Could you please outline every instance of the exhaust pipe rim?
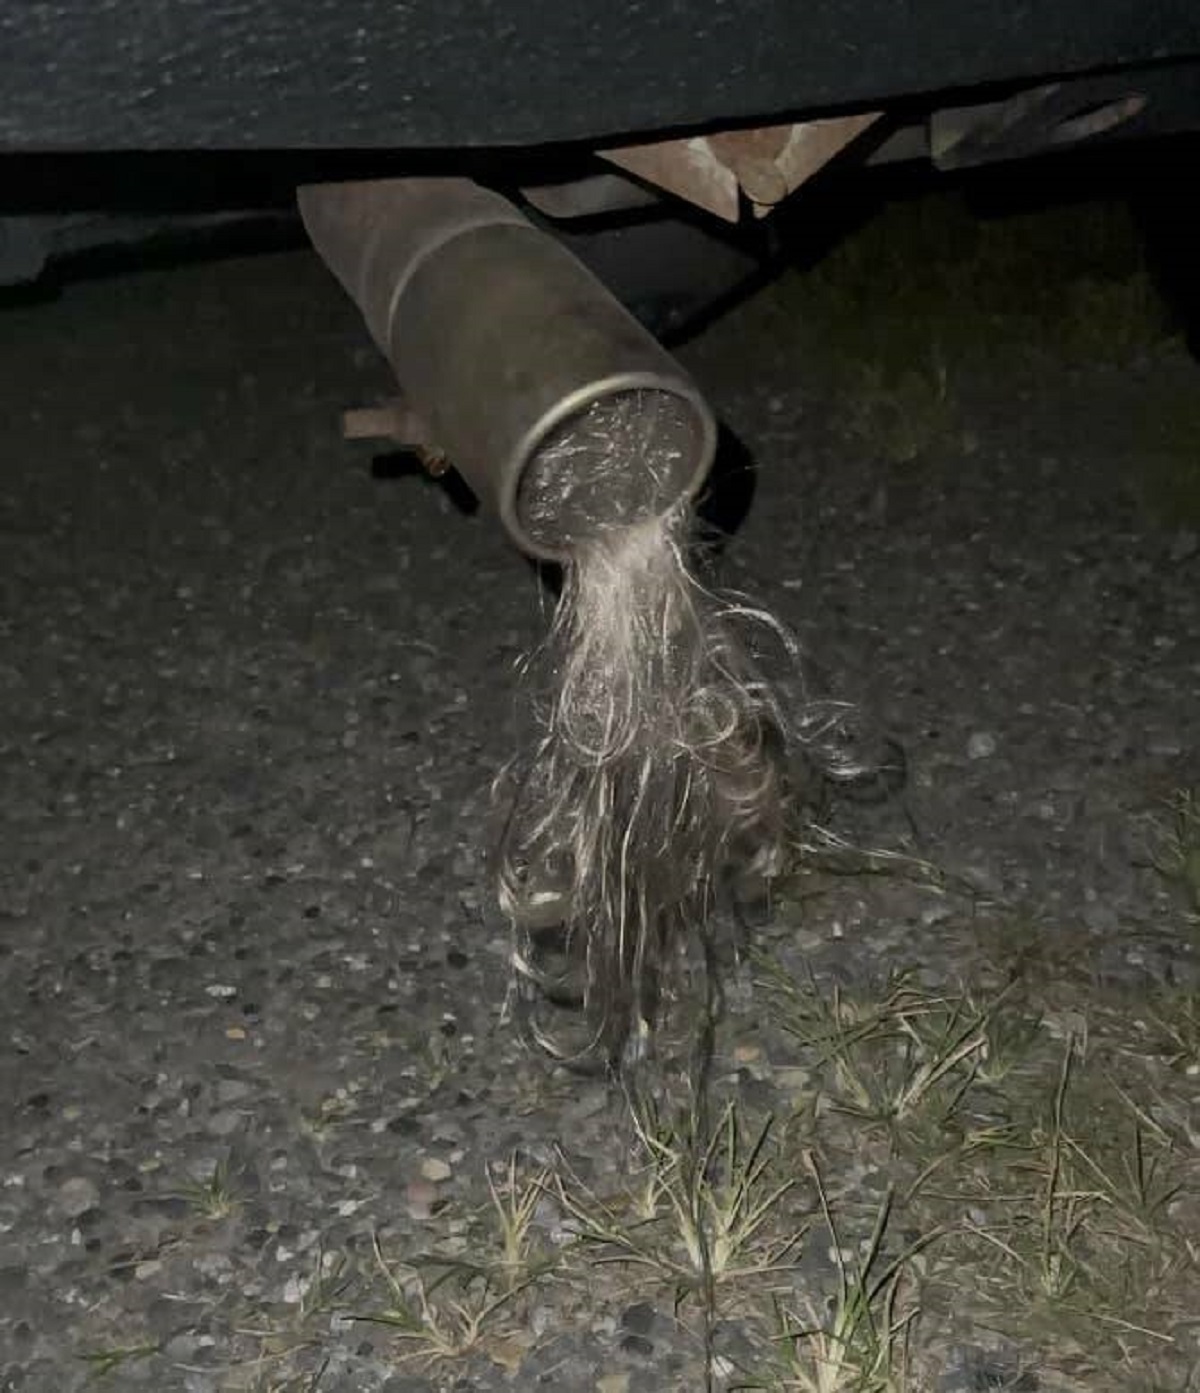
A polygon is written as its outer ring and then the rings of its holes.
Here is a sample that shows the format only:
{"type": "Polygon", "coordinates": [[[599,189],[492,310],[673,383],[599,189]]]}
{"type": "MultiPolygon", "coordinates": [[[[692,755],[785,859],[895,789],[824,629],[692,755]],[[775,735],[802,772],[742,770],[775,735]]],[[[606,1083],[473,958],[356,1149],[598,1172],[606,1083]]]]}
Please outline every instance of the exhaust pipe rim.
{"type": "MultiPolygon", "coordinates": [[[[699,388],[681,374],[669,375],[647,370],[625,370],[586,383],[552,404],[531,424],[513,448],[503,470],[497,501],[501,522],[519,547],[539,561],[560,564],[569,560],[571,552],[570,538],[556,545],[531,530],[521,510],[522,486],[538,463],[541,453],[559,430],[600,403],[638,392],[655,393],[685,407],[693,433],[691,451],[680,456],[681,471],[673,476],[668,506],[695,498],[711,470],[719,437],[715,418],[699,388]]],[[[653,508],[645,506],[631,522],[651,517],[653,508]]],[[[626,469],[636,469],[639,462],[634,458],[624,462],[626,469]]]]}

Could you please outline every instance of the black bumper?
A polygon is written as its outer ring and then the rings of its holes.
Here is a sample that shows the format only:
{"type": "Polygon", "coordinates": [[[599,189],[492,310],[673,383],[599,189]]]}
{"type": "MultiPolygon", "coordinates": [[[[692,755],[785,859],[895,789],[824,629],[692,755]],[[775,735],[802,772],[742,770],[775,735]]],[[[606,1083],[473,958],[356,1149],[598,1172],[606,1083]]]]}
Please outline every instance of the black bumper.
{"type": "Polygon", "coordinates": [[[640,4],[584,0],[529,0],[518,4],[471,0],[14,0],[0,0],[0,151],[340,148],[457,149],[597,140],[682,127],[870,106],[914,95],[1200,55],[1200,5],[1194,0],[726,0],[641,0],[640,4]]]}

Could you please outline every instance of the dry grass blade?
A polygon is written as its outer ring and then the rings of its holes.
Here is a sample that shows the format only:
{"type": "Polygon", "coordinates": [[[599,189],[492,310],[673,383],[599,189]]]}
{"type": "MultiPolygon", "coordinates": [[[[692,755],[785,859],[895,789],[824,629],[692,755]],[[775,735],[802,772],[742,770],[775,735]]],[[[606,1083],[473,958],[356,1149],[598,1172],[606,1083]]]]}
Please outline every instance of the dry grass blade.
{"type": "Polygon", "coordinates": [[[931,1108],[942,1118],[952,1114],[989,1054],[996,1036],[993,1020],[1003,994],[982,1007],[965,998],[922,993],[905,974],[892,977],[878,998],[854,1000],[835,984],[826,995],[811,977],[804,988],[767,960],[759,958],[781,1027],[815,1057],[809,1062],[827,1073],[827,1092],[836,1107],[859,1118],[897,1128],[911,1125],[922,1110],[931,1108]]]}
{"type": "Polygon", "coordinates": [[[780,1216],[782,1202],[795,1186],[794,1177],[776,1178],[777,1160],[769,1148],[770,1118],[746,1141],[735,1104],[728,1105],[707,1140],[658,1125],[639,1115],[634,1122],[644,1158],[645,1178],[631,1203],[617,1206],[577,1183],[559,1182],[562,1203],[577,1223],[580,1238],[602,1249],[598,1261],[629,1263],[673,1285],[677,1300],[696,1291],[707,1298],[716,1287],[732,1287],[783,1269],[803,1236],[803,1229],[784,1224],[782,1234],[770,1233],[771,1221],[780,1216]]]}
{"type": "Polygon", "coordinates": [[[884,1258],[884,1240],[892,1211],[893,1197],[889,1190],[877,1209],[872,1230],[861,1257],[852,1262],[845,1255],[824,1181],[813,1153],[807,1151],[803,1162],[815,1185],[838,1271],[837,1292],[824,1319],[810,1301],[807,1321],[776,1308],[780,1330],[774,1341],[782,1354],[768,1378],[740,1384],[739,1388],[768,1390],[772,1393],[901,1393],[907,1386],[907,1351],[909,1332],[918,1312],[915,1305],[901,1311],[901,1289],[907,1265],[939,1235],[931,1233],[889,1260],[884,1258]]]}
{"type": "Polygon", "coordinates": [[[89,1351],[78,1356],[79,1360],[88,1366],[92,1377],[97,1379],[104,1378],[129,1364],[153,1357],[161,1351],[161,1345],[155,1342],[147,1342],[142,1344],[114,1347],[89,1351]]]}
{"type": "Polygon", "coordinates": [[[547,1167],[522,1183],[518,1181],[516,1153],[510,1155],[503,1186],[497,1186],[489,1169],[485,1176],[495,1217],[501,1249],[497,1264],[503,1286],[511,1287],[523,1282],[531,1275],[539,1275],[552,1265],[552,1260],[533,1261],[530,1229],[539,1202],[546,1193],[551,1174],[547,1167]]]}
{"type": "Polygon", "coordinates": [[[462,1300],[438,1293],[460,1273],[449,1267],[433,1282],[427,1282],[422,1273],[410,1264],[388,1264],[376,1234],[373,1238],[373,1252],[377,1271],[382,1275],[390,1298],[386,1305],[376,1310],[351,1316],[356,1321],[388,1327],[397,1338],[415,1346],[409,1356],[428,1365],[461,1359],[478,1350],[487,1336],[502,1337],[506,1330],[496,1326],[497,1317],[530,1282],[520,1282],[498,1290],[484,1277],[472,1272],[460,1284],[462,1300]],[[407,1284],[397,1275],[397,1268],[407,1268],[411,1275],[407,1284]]]}

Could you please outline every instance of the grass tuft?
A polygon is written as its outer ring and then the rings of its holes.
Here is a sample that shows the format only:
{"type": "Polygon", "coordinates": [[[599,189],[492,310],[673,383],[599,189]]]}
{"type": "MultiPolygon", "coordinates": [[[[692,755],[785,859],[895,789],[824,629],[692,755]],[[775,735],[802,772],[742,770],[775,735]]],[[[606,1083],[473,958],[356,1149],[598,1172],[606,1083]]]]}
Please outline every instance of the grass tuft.
{"type": "Polygon", "coordinates": [[[185,1187],[183,1195],[197,1215],[203,1219],[218,1222],[233,1216],[240,1207],[240,1202],[226,1162],[222,1160],[215,1163],[207,1178],[185,1187]]]}
{"type": "Polygon", "coordinates": [[[894,1198],[890,1190],[879,1204],[871,1232],[858,1258],[848,1257],[814,1153],[806,1152],[803,1163],[815,1184],[837,1271],[837,1291],[823,1314],[810,1297],[803,1319],[776,1302],[776,1361],[767,1376],[734,1386],[744,1389],[760,1389],[770,1393],[902,1393],[908,1386],[908,1337],[919,1308],[902,1296],[902,1284],[910,1265],[937,1235],[930,1234],[914,1242],[897,1257],[885,1257],[884,1242],[894,1198]]]}
{"type": "Polygon", "coordinates": [[[573,1217],[580,1240],[595,1250],[595,1262],[626,1264],[673,1288],[677,1308],[691,1294],[710,1300],[716,1288],[734,1286],[784,1270],[804,1235],[803,1227],[776,1232],[774,1222],[797,1182],[790,1176],[780,1176],[777,1158],[770,1145],[771,1119],[747,1136],[738,1108],[730,1102],[707,1138],[689,1129],[664,1125],[655,1118],[635,1114],[635,1129],[643,1159],[636,1185],[618,1197],[602,1197],[575,1177],[560,1178],[558,1193],[565,1210],[573,1217]]]}

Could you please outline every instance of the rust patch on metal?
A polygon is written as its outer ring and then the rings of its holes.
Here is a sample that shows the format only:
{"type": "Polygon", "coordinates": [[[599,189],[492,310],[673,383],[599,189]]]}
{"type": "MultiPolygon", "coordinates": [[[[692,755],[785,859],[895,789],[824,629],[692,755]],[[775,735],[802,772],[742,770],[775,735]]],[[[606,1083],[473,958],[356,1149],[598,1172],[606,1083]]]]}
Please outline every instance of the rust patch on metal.
{"type": "Polygon", "coordinates": [[[739,212],[738,181],[733,171],[716,157],[706,136],[671,140],[601,152],[601,158],[730,222],[737,222],[739,212]]]}
{"type": "Polygon", "coordinates": [[[740,216],[740,193],[744,192],[756,217],[763,217],[876,122],[883,113],[870,113],[670,140],[600,152],[603,159],[732,223],[740,216]]]}
{"type": "Polygon", "coordinates": [[[387,441],[412,453],[429,475],[438,479],[450,469],[450,461],[444,452],[427,441],[428,432],[416,414],[399,397],[374,406],[349,409],[342,414],[342,435],[347,440],[379,439],[387,441]]]}

